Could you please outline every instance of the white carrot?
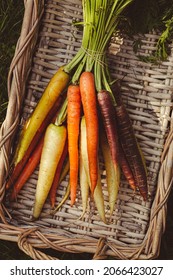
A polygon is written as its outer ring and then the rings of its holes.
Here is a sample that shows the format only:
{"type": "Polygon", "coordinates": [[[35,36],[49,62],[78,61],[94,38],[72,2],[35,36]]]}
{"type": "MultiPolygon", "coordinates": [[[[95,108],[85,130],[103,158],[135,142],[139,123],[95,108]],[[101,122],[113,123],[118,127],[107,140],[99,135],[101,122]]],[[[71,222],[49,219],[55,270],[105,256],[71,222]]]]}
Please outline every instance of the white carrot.
{"type": "Polygon", "coordinates": [[[33,218],[36,219],[39,217],[50,190],[54,177],[57,166],[62,154],[64,147],[67,135],[66,128],[65,126],[57,126],[53,124],[50,124],[47,129],[45,134],[43,148],[41,157],[37,184],[36,189],[35,199],[33,213],[33,218]]]}
{"type": "Polygon", "coordinates": [[[88,175],[85,169],[88,163],[87,148],[86,133],[86,129],[84,117],[83,117],[81,122],[80,131],[80,185],[82,201],[82,205],[83,211],[81,217],[81,219],[84,215],[85,214],[88,202],[89,192],[90,188],[89,183],[89,173],[88,175]]]}

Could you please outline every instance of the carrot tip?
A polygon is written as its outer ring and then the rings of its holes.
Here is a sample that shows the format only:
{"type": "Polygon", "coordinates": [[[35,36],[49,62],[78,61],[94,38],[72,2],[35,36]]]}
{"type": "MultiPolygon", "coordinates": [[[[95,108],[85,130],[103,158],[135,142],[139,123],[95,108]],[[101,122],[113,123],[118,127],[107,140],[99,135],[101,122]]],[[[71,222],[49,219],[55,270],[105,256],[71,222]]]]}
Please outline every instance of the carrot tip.
{"type": "Polygon", "coordinates": [[[148,199],[148,195],[143,195],[144,202],[145,201],[149,200],[148,199]]]}
{"type": "Polygon", "coordinates": [[[71,196],[70,206],[72,207],[75,203],[76,200],[76,196],[71,196]]]}
{"type": "Polygon", "coordinates": [[[94,195],[94,193],[96,186],[94,185],[92,186],[91,187],[91,194],[94,195]]]}
{"type": "Polygon", "coordinates": [[[71,201],[70,204],[71,207],[74,205],[75,201],[71,201]]]}
{"type": "Polygon", "coordinates": [[[12,194],[9,198],[10,203],[11,202],[15,200],[17,198],[13,195],[12,194]]]}
{"type": "Polygon", "coordinates": [[[9,189],[11,184],[8,182],[7,182],[5,186],[6,190],[8,190],[9,189]]]}
{"type": "Polygon", "coordinates": [[[55,207],[55,203],[51,203],[51,207],[54,211],[55,207]]]}

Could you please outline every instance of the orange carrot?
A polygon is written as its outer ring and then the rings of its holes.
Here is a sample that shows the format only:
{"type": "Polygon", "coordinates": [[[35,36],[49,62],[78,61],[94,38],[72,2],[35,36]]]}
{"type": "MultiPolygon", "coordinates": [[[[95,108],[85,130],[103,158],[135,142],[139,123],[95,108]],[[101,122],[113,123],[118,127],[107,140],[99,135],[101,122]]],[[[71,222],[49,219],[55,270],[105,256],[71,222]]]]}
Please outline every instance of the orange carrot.
{"type": "Polygon", "coordinates": [[[78,85],[71,85],[68,87],[67,96],[67,102],[68,100],[67,109],[67,120],[68,142],[69,161],[70,165],[70,190],[71,202],[71,206],[75,203],[77,188],[78,181],[79,161],[79,149],[78,144],[79,138],[80,122],[81,100],[80,90],[78,85]]]}
{"type": "Polygon", "coordinates": [[[98,176],[98,155],[99,129],[98,121],[97,104],[96,93],[95,88],[94,75],[90,72],[83,72],[80,77],[80,86],[81,96],[84,114],[86,122],[87,136],[87,146],[89,165],[89,170],[91,185],[91,190],[93,194],[97,184],[98,176]]]}
{"type": "Polygon", "coordinates": [[[43,145],[43,138],[42,138],[37,145],[35,149],[31,155],[20,175],[14,185],[12,192],[10,196],[10,200],[12,200],[12,201],[16,199],[19,192],[22,188],[25,183],[34,171],[37,166],[39,163],[41,156],[42,149],[43,145]]]}
{"type": "Polygon", "coordinates": [[[67,141],[66,141],[64,149],[59,162],[57,167],[53,182],[51,187],[49,195],[50,195],[50,200],[52,208],[54,208],[55,205],[56,195],[57,188],[60,181],[60,178],[62,169],[65,159],[67,155],[68,148],[67,141]]]}

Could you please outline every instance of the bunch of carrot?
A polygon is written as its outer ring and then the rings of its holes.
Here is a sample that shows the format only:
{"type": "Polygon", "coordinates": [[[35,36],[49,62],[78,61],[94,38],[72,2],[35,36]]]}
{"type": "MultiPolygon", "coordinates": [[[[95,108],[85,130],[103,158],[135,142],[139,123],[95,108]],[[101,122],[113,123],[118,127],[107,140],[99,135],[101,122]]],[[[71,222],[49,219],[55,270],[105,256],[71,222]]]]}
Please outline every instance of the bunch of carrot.
{"type": "Polygon", "coordinates": [[[146,169],[142,154],[136,139],[128,113],[122,101],[119,89],[112,89],[105,52],[111,37],[119,22],[119,16],[125,8],[132,0],[107,1],[103,0],[82,1],[84,22],[82,45],[78,52],[69,64],[59,69],[51,79],[42,96],[21,134],[21,138],[15,154],[12,171],[7,182],[7,188],[14,186],[10,198],[15,200],[23,185],[39,164],[39,171],[33,213],[35,220],[39,217],[48,195],[50,196],[51,206],[55,208],[57,188],[60,182],[69,171],[70,203],[72,207],[75,203],[79,184],[82,200],[83,215],[86,211],[90,194],[94,201],[101,219],[106,222],[104,206],[104,197],[102,188],[99,155],[101,150],[104,161],[109,199],[110,216],[113,212],[117,197],[120,181],[120,170],[122,170],[130,185],[135,191],[137,187],[145,200],[147,199],[147,178],[146,169]]]}

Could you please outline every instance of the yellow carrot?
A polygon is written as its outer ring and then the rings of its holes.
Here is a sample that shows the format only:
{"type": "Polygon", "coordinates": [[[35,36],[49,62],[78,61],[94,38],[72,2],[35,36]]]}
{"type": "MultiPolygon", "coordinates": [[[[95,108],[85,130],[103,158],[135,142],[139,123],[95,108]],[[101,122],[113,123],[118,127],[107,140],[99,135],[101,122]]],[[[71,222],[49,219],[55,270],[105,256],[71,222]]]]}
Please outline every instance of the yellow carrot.
{"type": "Polygon", "coordinates": [[[64,72],[63,67],[60,67],[56,73],[53,76],[47,86],[41,98],[33,112],[31,116],[27,125],[27,127],[23,136],[20,142],[20,146],[17,153],[15,160],[15,164],[17,164],[22,159],[26,152],[29,146],[37,131],[43,122],[47,115],[62,92],[63,92],[67,85],[69,81],[69,76],[68,74],[64,72]]]}
{"type": "Polygon", "coordinates": [[[53,124],[50,124],[47,129],[45,134],[44,141],[41,158],[40,163],[38,178],[36,189],[35,199],[33,213],[33,218],[36,219],[39,217],[50,190],[53,181],[57,166],[61,157],[65,144],[67,135],[66,128],[65,126],[57,126],[53,124]]]}

